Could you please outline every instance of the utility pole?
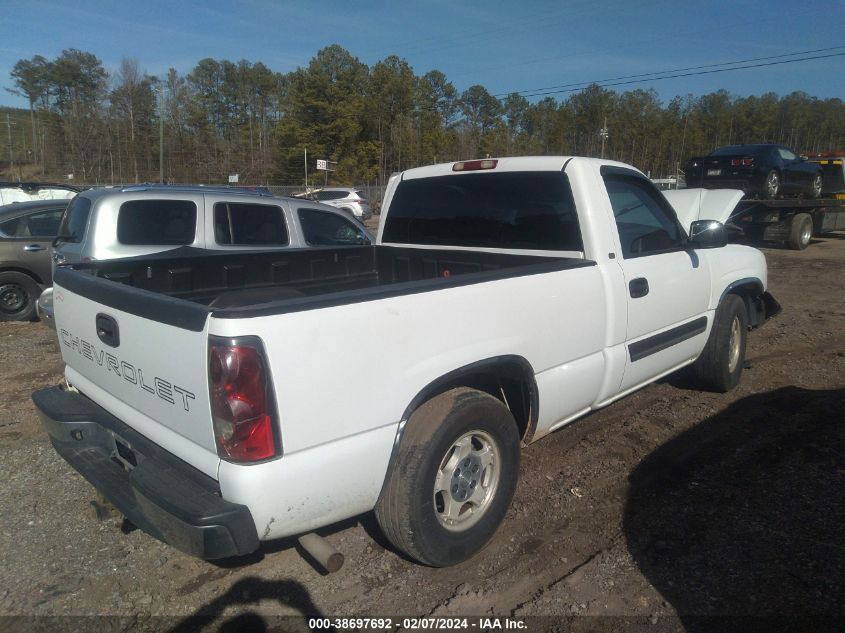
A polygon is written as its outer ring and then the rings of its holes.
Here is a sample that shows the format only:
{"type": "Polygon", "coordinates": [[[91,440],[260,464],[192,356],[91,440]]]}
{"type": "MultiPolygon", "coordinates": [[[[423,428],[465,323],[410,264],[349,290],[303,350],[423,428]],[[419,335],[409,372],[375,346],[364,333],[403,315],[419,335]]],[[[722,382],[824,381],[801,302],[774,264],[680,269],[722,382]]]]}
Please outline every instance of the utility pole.
{"type": "Polygon", "coordinates": [[[14,161],[12,144],[11,127],[13,125],[10,120],[8,111],[6,114],[6,118],[8,137],[9,160],[10,162],[10,177],[13,178],[14,166],[14,161]]]}
{"type": "Polygon", "coordinates": [[[304,148],[304,157],[305,179],[305,187],[306,197],[308,197],[308,185],[307,172],[308,174],[307,165],[307,148],[308,147],[304,148]]]}
{"type": "Polygon", "coordinates": [[[604,119],[604,124],[601,129],[599,134],[602,140],[601,149],[601,158],[603,159],[605,156],[605,149],[606,141],[609,135],[607,125],[607,120],[606,115],[604,119]]]}
{"type": "Polygon", "coordinates": [[[160,148],[159,154],[160,166],[160,183],[164,184],[164,150],[163,146],[164,140],[164,128],[163,124],[164,116],[164,101],[163,97],[164,93],[164,86],[160,84],[159,97],[159,106],[160,130],[159,128],[160,136],[159,142],[160,148]]]}
{"type": "Polygon", "coordinates": [[[157,80],[158,91],[159,135],[159,182],[163,185],[165,181],[164,166],[164,130],[165,106],[164,97],[166,86],[163,80],[157,80]]]}

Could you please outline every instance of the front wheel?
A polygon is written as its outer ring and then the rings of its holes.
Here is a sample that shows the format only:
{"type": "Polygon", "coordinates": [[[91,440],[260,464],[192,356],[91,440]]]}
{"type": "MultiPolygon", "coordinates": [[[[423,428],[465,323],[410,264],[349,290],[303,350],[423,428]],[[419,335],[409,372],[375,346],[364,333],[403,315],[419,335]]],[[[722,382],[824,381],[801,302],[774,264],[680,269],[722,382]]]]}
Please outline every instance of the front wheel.
{"type": "Polygon", "coordinates": [[[739,384],[745,360],[748,324],[747,311],[743,299],[737,295],[728,294],[723,299],[716,311],[713,325],[704,350],[692,367],[697,383],[704,389],[722,393],[729,391],[739,384]]]}
{"type": "Polygon", "coordinates": [[[809,192],[810,197],[816,199],[821,197],[823,188],[823,177],[821,173],[817,173],[812,180],[809,192]]]}
{"type": "Polygon", "coordinates": [[[437,567],[452,565],[467,559],[483,547],[493,535],[506,514],[515,490],[519,467],[519,437],[516,424],[509,410],[498,400],[489,394],[468,388],[456,388],[433,398],[416,410],[407,423],[396,460],[375,509],[377,519],[384,533],[395,547],[422,563],[437,567]]]}

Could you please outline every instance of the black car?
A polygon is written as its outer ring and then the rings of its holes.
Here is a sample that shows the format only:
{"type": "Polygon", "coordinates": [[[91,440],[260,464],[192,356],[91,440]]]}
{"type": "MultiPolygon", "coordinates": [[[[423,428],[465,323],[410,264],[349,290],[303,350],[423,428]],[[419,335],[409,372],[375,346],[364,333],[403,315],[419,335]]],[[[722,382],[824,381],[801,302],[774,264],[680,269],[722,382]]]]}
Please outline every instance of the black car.
{"type": "Polygon", "coordinates": [[[51,285],[51,268],[50,251],[51,243],[57,234],[63,213],[68,203],[68,199],[54,199],[12,203],[0,207],[0,321],[21,320],[32,320],[36,311],[36,302],[43,289],[51,285]]]}
{"type": "Polygon", "coordinates": [[[720,188],[741,189],[748,195],[754,195],[766,198],[776,198],[782,195],[805,195],[816,199],[821,195],[823,187],[822,172],[818,164],[807,161],[785,146],[773,144],[730,145],[717,149],[706,156],[692,158],[687,162],[685,175],[687,188],[720,188]]]}

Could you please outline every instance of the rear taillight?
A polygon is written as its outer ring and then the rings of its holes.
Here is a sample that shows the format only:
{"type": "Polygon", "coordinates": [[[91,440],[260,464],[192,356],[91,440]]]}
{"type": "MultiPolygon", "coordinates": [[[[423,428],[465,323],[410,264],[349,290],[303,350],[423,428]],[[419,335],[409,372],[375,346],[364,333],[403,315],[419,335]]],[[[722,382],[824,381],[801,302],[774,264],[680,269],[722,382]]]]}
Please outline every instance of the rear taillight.
{"type": "Polygon", "coordinates": [[[227,461],[240,462],[256,462],[280,455],[279,444],[276,439],[275,410],[271,396],[269,375],[260,341],[252,337],[240,339],[219,339],[211,337],[209,349],[209,378],[210,400],[215,439],[219,456],[227,461]]]}
{"type": "Polygon", "coordinates": [[[743,158],[738,158],[732,159],[731,164],[733,166],[743,166],[747,167],[753,165],[754,159],[750,157],[743,158]]]}

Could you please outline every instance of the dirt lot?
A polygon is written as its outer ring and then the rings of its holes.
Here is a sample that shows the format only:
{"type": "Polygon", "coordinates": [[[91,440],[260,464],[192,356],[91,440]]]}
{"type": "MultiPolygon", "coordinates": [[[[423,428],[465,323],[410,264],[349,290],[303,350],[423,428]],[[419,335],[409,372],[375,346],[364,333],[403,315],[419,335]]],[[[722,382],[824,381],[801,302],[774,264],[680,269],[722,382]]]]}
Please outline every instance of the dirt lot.
{"type": "Polygon", "coordinates": [[[190,558],[111,518],[98,522],[92,509],[93,489],[55,455],[39,425],[29,397],[31,390],[60,381],[62,366],[53,333],[37,323],[0,323],[0,615],[24,617],[4,620],[5,627],[24,630],[40,624],[49,629],[188,630],[198,624],[211,631],[306,628],[302,615],[349,616],[497,615],[524,618],[530,630],[725,630],[731,623],[746,631],[757,621],[707,616],[776,616],[794,618],[788,628],[822,630],[845,626],[845,253],[845,233],[815,242],[804,252],[767,248],[771,291],[785,307],[782,315],[749,337],[749,365],[739,388],[726,396],[691,390],[682,374],[653,385],[524,449],[520,481],[512,509],[493,542],[472,560],[451,569],[429,569],[410,562],[388,547],[370,514],[325,531],[328,540],[347,556],[340,573],[321,576],[301,555],[293,542],[275,542],[250,559],[215,564],[190,558]],[[32,616],[108,615],[122,618],[32,618],[32,616]]]}

